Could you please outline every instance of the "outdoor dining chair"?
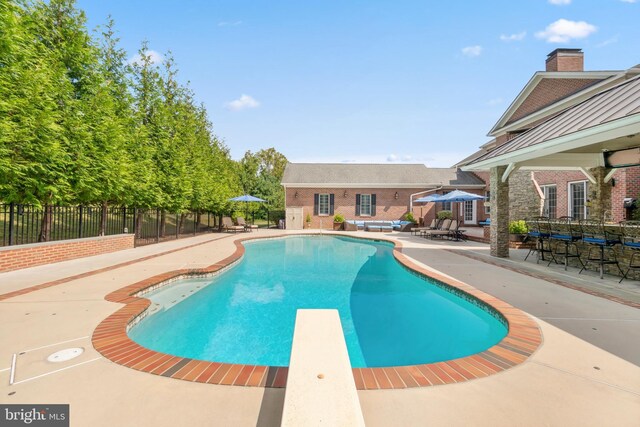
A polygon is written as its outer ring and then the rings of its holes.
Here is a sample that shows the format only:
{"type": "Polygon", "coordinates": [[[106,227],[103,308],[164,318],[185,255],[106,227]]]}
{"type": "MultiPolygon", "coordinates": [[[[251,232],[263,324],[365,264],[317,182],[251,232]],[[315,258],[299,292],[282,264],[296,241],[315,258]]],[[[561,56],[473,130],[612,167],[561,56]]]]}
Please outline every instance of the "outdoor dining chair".
{"type": "Polygon", "coordinates": [[[557,257],[562,257],[564,261],[564,269],[567,270],[569,258],[576,258],[584,270],[584,265],[581,259],[579,249],[576,243],[582,239],[582,234],[580,224],[576,222],[570,217],[565,216],[549,222],[550,226],[550,231],[551,253],[550,251],[551,259],[548,264],[548,266],[553,262],[557,262],[557,257]],[[555,243],[555,250],[552,244],[555,243]],[[572,253],[571,248],[575,251],[572,253]]]}
{"type": "Polygon", "coordinates": [[[603,278],[605,265],[616,265],[621,274],[623,273],[619,265],[613,246],[617,244],[621,244],[621,235],[610,231],[605,228],[603,221],[591,220],[581,220],[580,224],[583,236],[582,242],[591,246],[589,250],[588,255],[582,268],[579,273],[585,270],[587,265],[591,263],[596,263],[599,267],[600,278],[603,278]]]}
{"type": "Polygon", "coordinates": [[[624,221],[620,223],[622,231],[622,245],[623,251],[628,249],[632,251],[629,259],[627,271],[623,275],[619,282],[620,283],[626,278],[627,278],[630,271],[640,271],[640,221],[624,221]]]}

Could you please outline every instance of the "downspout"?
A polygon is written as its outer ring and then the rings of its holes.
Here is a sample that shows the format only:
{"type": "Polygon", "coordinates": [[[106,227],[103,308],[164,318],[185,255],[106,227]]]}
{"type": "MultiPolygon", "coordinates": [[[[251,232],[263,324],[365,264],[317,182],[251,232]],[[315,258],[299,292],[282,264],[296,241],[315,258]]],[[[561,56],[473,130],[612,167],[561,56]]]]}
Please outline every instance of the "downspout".
{"type": "Polygon", "coordinates": [[[536,190],[538,195],[540,198],[540,202],[538,208],[539,215],[543,215],[544,213],[545,196],[543,191],[536,179],[534,171],[531,171],[531,179],[534,185],[535,190],[536,190]]]}
{"type": "Polygon", "coordinates": [[[410,194],[410,207],[409,212],[413,212],[413,197],[420,194],[434,192],[439,190],[443,188],[443,185],[440,184],[440,186],[434,189],[421,191],[416,193],[410,194]]]}

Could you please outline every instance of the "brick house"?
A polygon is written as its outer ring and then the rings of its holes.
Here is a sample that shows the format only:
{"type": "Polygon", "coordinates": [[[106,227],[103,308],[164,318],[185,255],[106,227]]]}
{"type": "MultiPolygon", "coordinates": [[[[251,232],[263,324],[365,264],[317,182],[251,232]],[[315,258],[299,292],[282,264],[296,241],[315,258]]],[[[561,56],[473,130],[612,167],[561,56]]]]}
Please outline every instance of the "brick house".
{"type": "MultiPolygon", "coordinates": [[[[556,49],[547,56],[545,71],[536,72],[489,132],[492,140],[480,147],[480,150],[458,163],[455,167],[464,167],[477,162],[492,152],[498,151],[509,142],[571,108],[640,74],[640,66],[620,71],[584,71],[584,56],[581,49],[556,49]]],[[[551,160],[547,166],[527,167],[525,162],[509,175],[509,215],[511,220],[540,215],[552,217],[570,216],[576,219],[589,218],[592,203],[597,196],[595,183],[588,166],[564,167],[560,170],[551,160]]],[[[616,222],[630,218],[632,211],[625,204],[625,200],[636,199],[640,196],[640,166],[616,169],[610,178],[610,201],[601,216],[604,220],[616,222]]],[[[476,172],[489,186],[489,172],[476,172]]],[[[578,149],[575,154],[565,154],[577,158],[582,155],[578,149]]],[[[568,162],[558,162],[564,166],[568,162]]]]}
{"type": "MultiPolygon", "coordinates": [[[[391,220],[400,219],[410,211],[417,218],[424,218],[428,221],[435,217],[436,211],[453,208],[433,203],[425,204],[415,204],[413,200],[428,194],[441,194],[458,189],[485,196],[486,184],[473,173],[465,172],[455,168],[429,168],[422,164],[371,164],[289,163],[285,169],[281,183],[285,191],[286,224],[288,229],[302,229],[308,214],[311,219],[311,228],[331,229],[333,225],[333,216],[340,212],[346,219],[391,220]]],[[[465,225],[474,225],[486,218],[484,205],[482,201],[463,203],[453,207],[465,221],[465,225]]]]}

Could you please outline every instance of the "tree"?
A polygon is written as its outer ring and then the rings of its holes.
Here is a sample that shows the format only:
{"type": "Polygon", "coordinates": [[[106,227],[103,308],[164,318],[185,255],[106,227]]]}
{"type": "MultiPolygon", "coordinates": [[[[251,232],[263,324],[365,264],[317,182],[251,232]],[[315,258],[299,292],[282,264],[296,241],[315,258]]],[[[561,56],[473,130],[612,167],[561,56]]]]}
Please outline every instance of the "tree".
{"type": "Polygon", "coordinates": [[[3,2],[1,12],[3,29],[0,35],[2,48],[3,68],[0,78],[0,142],[3,168],[0,174],[0,195],[7,202],[32,203],[45,208],[39,240],[47,240],[50,228],[50,204],[72,199],[72,179],[67,172],[72,163],[68,147],[69,135],[66,123],[72,91],[60,53],[43,31],[46,26],[45,18],[50,16],[48,9],[40,3],[30,10],[26,6],[3,2]]]}
{"type": "MultiPolygon", "coordinates": [[[[241,185],[250,184],[261,194],[275,194],[286,159],[274,150],[263,150],[249,157],[255,165],[244,181],[238,172],[241,168],[231,159],[228,148],[216,137],[204,106],[197,104],[192,90],[179,82],[176,63],[170,53],[161,68],[149,54],[148,43],[143,42],[134,65],[128,65],[126,52],[120,48],[113,21],[110,17],[95,39],[87,32],[85,14],[75,6],[75,0],[24,0],[0,1],[0,200],[4,202],[31,203],[44,208],[40,240],[48,240],[51,223],[51,208],[54,204],[75,203],[102,206],[101,231],[105,232],[108,206],[114,204],[165,209],[183,214],[188,210],[229,210],[232,206],[227,200],[241,191],[241,185]]],[[[142,217],[138,215],[136,231],[142,217]]]]}
{"type": "MultiPolygon", "coordinates": [[[[267,202],[263,205],[270,210],[280,210],[284,209],[284,190],[280,184],[285,167],[288,162],[285,156],[272,148],[260,150],[254,154],[248,150],[238,164],[238,175],[244,192],[265,199],[267,202]]],[[[258,207],[252,207],[253,210],[258,207]]]]}

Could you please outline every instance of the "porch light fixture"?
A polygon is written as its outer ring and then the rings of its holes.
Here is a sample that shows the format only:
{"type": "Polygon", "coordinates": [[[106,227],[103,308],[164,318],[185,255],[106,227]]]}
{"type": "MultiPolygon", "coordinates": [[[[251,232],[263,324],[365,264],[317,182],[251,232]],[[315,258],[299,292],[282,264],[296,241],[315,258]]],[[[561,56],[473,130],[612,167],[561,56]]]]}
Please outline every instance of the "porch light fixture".
{"type": "Polygon", "coordinates": [[[395,198],[396,200],[400,197],[399,196],[398,192],[395,192],[395,198]]]}
{"type": "Polygon", "coordinates": [[[298,196],[298,192],[296,191],[294,195],[294,199],[295,197],[297,200],[298,196]]]}
{"type": "Polygon", "coordinates": [[[346,190],[345,190],[343,195],[346,199],[347,195],[348,195],[346,190]]]}

